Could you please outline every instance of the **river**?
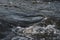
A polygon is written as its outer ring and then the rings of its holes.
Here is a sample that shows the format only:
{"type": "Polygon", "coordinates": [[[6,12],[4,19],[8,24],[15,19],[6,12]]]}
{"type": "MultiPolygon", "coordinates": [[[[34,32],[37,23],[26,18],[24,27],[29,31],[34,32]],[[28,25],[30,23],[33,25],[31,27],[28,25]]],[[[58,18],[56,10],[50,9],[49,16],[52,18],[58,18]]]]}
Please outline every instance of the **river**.
{"type": "Polygon", "coordinates": [[[0,30],[0,36],[1,34],[0,39],[3,40],[60,40],[60,37],[59,39],[60,35],[60,2],[56,1],[50,2],[44,2],[37,0],[38,1],[30,0],[0,0],[0,27],[1,25],[0,30]]]}

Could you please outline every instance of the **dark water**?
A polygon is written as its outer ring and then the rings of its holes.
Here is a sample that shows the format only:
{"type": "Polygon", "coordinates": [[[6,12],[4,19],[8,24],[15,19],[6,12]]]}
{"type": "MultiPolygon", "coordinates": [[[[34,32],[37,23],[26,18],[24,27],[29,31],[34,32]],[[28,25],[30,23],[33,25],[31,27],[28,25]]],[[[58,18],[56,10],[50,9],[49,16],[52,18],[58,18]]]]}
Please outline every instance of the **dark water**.
{"type": "Polygon", "coordinates": [[[59,36],[60,38],[60,2],[56,1],[55,3],[55,1],[51,2],[44,2],[29,0],[0,0],[0,39],[3,40],[60,40],[59,36]],[[34,29],[33,30],[33,31],[30,32],[31,31],[28,31],[28,34],[27,31],[28,30],[30,30],[34,29]],[[29,28],[29,27],[33,26],[32,27],[32,29],[30,27],[30,29],[29,28]],[[35,32],[36,31],[38,32],[35,32]]]}

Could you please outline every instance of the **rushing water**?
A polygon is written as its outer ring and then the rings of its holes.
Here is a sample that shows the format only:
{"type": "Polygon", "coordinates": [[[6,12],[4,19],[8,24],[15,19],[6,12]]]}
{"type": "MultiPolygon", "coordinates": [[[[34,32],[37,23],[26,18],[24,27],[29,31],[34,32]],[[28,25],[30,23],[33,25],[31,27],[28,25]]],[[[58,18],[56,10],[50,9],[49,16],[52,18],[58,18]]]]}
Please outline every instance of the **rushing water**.
{"type": "Polygon", "coordinates": [[[0,0],[0,40],[60,40],[59,36],[60,38],[60,2],[55,2],[57,1],[51,2],[44,2],[37,0],[39,1],[29,0],[0,0]]]}

